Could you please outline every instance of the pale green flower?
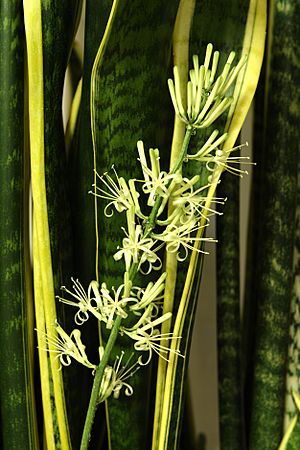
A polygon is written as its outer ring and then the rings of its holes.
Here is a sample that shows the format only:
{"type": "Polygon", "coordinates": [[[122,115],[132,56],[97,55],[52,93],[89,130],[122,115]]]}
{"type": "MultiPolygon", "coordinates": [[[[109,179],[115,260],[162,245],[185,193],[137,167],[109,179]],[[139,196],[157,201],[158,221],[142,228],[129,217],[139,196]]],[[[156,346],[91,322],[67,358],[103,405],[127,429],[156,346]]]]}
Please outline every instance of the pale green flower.
{"type": "Polygon", "coordinates": [[[97,190],[89,192],[101,198],[109,201],[104,210],[104,214],[108,217],[111,217],[113,215],[113,211],[112,207],[113,205],[118,212],[126,211],[137,202],[139,195],[137,192],[134,192],[135,199],[133,199],[131,190],[132,186],[128,187],[127,183],[123,177],[119,177],[114,167],[112,167],[114,178],[110,176],[108,172],[101,176],[97,172],[96,174],[100,181],[104,186],[104,188],[100,187],[97,185],[93,185],[97,190]]]}
{"type": "Polygon", "coordinates": [[[219,148],[226,141],[227,133],[225,133],[218,138],[218,130],[214,130],[204,145],[194,154],[187,154],[186,156],[188,160],[196,160],[205,163],[208,170],[212,173],[218,166],[231,173],[242,177],[245,174],[249,174],[245,169],[240,169],[239,165],[240,163],[253,165],[254,163],[250,162],[248,156],[230,156],[233,151],[240,149],[245,146],[248,146],[248,143],[242,144],[225,151],[219,148]]]}
{"type": "Polygon", "coordinates": [[[115,315],[121,316],[123,319],[127,318],[128,314],[126,310],[127,305],[131,302],[136,303],[137,299],[133,297],[123,297],[124,289],[124,284],[120,285],[116,290],[113,286],[112,288],[113,296],[107,288],[106,283],[102,283],[100,291],[102,303],[101,310],[102,314],[105,318],[106,328],[111,329],[114,321],[115,315]]]}
{"type": "Polygon", "coordinates": [[[46,342],[50,348],[47,348],[47,351],[57,353],[57,358],[59,359],[61,366],[69,366],[74,359],[81,364],[91,369],[95,369],[96,365],[90,363],[86,354],[85,349],[86,348],[83,344],[81,340],[81,334],[80,330],[76,329],[73,330],[69,336],[58,323],[56,326],[57,337],[51,337],[45,334],[44,336],[46,342]]]}
{"type": "Polygon", "coordinates": [[[218,137],[219,132],[218,130],[214,130],[206,141],[204,145],[194,154],[187,154],[186,156],[187,160],[191,160],[193,159],[197,160],[201,160],[201,158],[205,157],[208,155],[213,155],[213,151],[219,148],[220,145],[224,143],[229,133],[225,133],[218,137]]]}
{"type": "Polygon", "coordinates": [[[157,253],[158,247],[154,248],[156,242],[150,237],[143,237],[143,229],[141,225],[135,225],[134,216],[134,207],[127,211],[128,233],[123,227],[123,230],[126,236],[122,242],[122,247],[115,253],[113,257],[117,261],[124,257],[126,270],[128,272],[132,263],[137,264],[139,271],[144,263],[148,263],[148,269],[145,273],[149,273],[152,269],[157,270],[161,269],[162,263],[157,253]]]}
{"type": "MultiPolygon", "coordinates": [[[[144,145],[142,141],[138,141],[137,146],[139,154],[139,160],[143,171],[144,179],[142,188],[144,193],[148,195],[148,200],[147,202],[148,206],[153,206],[158,195],[164,199],[168,200],[172,189],[172,181],[176,183],[180,182],[182,178],[180,174],[170,174],[162,170],[161,172],[159,150],[150,148],[149,151],[149,155],[151,164],[151,168],[149,168],[147,162],[145,154],[144,145]]],[[[158,216],[162,213],[166,202],[164,202],[159,211],[158,216]]]]}
{"type": "Polygon", "coordinates": [[[77,325],[81,325],[89,319],[89,312],[100,321],[106,323],[106,328],[110,329],[113,324],[114,316],[119,315],[123,318],[127,317],[126,307],[129,302],[134,303],[139,300],[135,297],[123,297],[124,288],[124,284],[121,284],[116,290],[112,286],[112,295],[104,282],[103,284],[102,282],[100,290],[97,281],[92,281],[89,286],[87,294],[79,281],[72,278],[74,292],[71,291],[64,286],[60,288],[73,297],[75,301],[59,297],[58,297],[60,301],[71,306],[77,307],[78,311],[75,315],[75,322],[77,325]]]}
{"type": "Polygon", "coordinates": [[[167,355],[171,352],[177,354],[178,356],[182,356],[179,350],[172,350],[168,347],[168,343],[172,340],[181,338],[175,336],[171,333],[165,333],[161,334],[157,326],[170,319],[172,315],[171,313],[167,313],[162,316],[145,324],[145,325],[128,329],[122,328],[121,331],[135,341],[134,346],[135,350],[138,351],[148,352],[148,357],[146,361],[143,361],[142,355],[138,360],[140,365],[147,365],[150,361],[154,352],[156,353],[165,360],[168,361],[167,355]]]}
{"type": "Polygon", "coordinates": [[[246,143],[225,151],[220,149],[216,149],[215,154],[209,154],[197,158],[198,161],[205,162],[207,168],[210,172],[214,172],[217,167],[227,171],[233,175],[237,175],[241,177],[245,174],[247,175],[248,171],[240,168],[240,163],[251,165],[256,164],[250,161],[250,157],[246,156],[230,156],[232,151],[233,151],[249,144],[246,143]]]}
{"type": "Polygon", "coordinates": [[[166,244],[167,251],[173,253],[177,253],[177,261],[183,261],[187,258],[189,250],[195,250],[200,253],[209,254],[201,248],[196,248],[195,245],[196,242],[217,242],[212,238],[200,237],[196,237],[192,236],[201,228],[203,228],[206,226],[200,226],[199,222],[196,221],[198,220],[194,218],[186,223],[179,225],[175,222],[168,225],[164,231],[160,234],[155,234],[155,239],[162,241],[166,244]],[[184,252],[182,257],[180,254],[181,248],[184,252]]]}
{"type": "Polygon", "coordinates": [[[89,285],[87,294],[78,279],[71,278],[73,284],[73,288],[74,292],[70,291],[66,286],[62,286],[61,289],[62,290],[70,295],[75,300],[71,300],[58,296],[57,297],[60,301],[71,306],[77,307],[78,311],[75,315],[74,321],[77,325],[81,325],[89,319],[89,313],[93,314],[98,320],[102,321],[104,318],[99,307],[100,296],[98,288],[99,286],[96,281],[92,281],[89,285]]]}
{"type": "MultiPolygon", "coordinates": [[[[101,384],[100,390],[99,392],[98,403],[102,402],[112,395],[115,399],[119,398],[120,393],[123,388],[124,390],[124,394],[127,396],[131,396],[133,393],[133,388],[126,380],[133,376],[140,367],[136,361],[132,366],[128,368],[133,355],[130,356],[124,366],[120,366],[124,355],[124,351],[122,351],[120,358],[118,355],[113,366],[106,366],[101,384]]],[[[103,354],[103,347],[100,353],[100,359],[102,358],[103,354]]]]}
{"type": "Polygon", "coordinates": [[[164,282],[167,275],[165,271],[155,283],[149,282],[145,289],[139,289],[137,294],[138,302],[137,302],[129,308],[133,311],[137,311],[142,309],[162,298],[161,295],[164,289],[164,282]]]}
{"type": "MultiPolygon", "coordinates": [[[[207,205],[207,196],[202,194],[206,193],[209,188],[212,184],[208,184],[195,190],[196,191],[186,192],[177,196],[175,191],[174,194],[174,198],[172,199],[172,203],[179,219],[178,222],[181,224],[185,224],[192,220],[203,218],[209,221],[209,216],[215,214],[221,215],[223,213],[215,210],[207,205]]],[[[214,197],[210,199],[210,203],[224,205],[226,199],[224,198],[214,197]]]]}

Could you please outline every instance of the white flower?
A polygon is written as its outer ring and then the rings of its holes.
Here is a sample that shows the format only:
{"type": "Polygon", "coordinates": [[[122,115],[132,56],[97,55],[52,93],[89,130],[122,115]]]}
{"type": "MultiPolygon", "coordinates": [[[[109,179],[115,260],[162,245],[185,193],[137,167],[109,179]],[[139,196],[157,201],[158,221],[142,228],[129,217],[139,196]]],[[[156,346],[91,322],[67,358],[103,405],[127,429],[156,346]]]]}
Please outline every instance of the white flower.
{"type": "Polygon", "coordinates": [[[138,204],[138,200],[139,194],[135,190],[134,184],[132,184],[128,187],[127,183],[123,177],[118,177],[116,170],[112,167],[116,181],[107,172],[101,176],[97,173],[96,174],[102,184],[104,184],[105,188],[100,187],[96,185],[92,186],[96,188],[96,191],[91,191],[89,192],[99,197],[109,201],[104,210],[104,214],[108,217],[111,217],[113,214],[113,209],[110,207],[114,206],[117,211],[120,212],[128,210],[132,206],[138,204]],[[132,189],[134,191],[132,194],[132,189]]]}
{"type": "Polygon", "coordinates": [[[162,298],[161,294],[164,289],[164,282],[167,275],[165,271],[155,283],[149,282],[145,289],[139,289],[137,295],[138,301],[134,305],[130,306],[130,310],[137,311],[142,309],[162,298]]]}
{"type": "Polygon", "coordinates": [[[137,299],[133,297],[123,297],[124,288],[124,284],[120,285],[116,290],[112,286],[113,296],[111,296],[110,292],[107,288],[106,283],[102,283],[100,291],[102,303],[101,310],[102,313],[105,318],[104,320],[106,323],[106,328],[111,329],[114,321],[115,315],[120,315],[124,320],[128,315],[126,308],[128,303],[132,302],[136,303],[137,299]]]}
{"type": "Polygon", "coordinates": [[[236,79],[239,72],[245,63],[247,58],[243,57],[238,63],[236,67],[231,67],[235,56],[235,52],[231,52],[219,77],[215,81],[219,58],[219,51],[213,52],[213,48],[212,44],[208,44],[206,51],[204,64],[199,67],[199,61],[198,56],[193,55],[193,68],[190,72],[190,80],[187,84],[187,109],[185,110],[182,103],[179,72],[177,66],[174,67],[174,80],[168,79],[168,85],[175,112],[180,119],[185,123],[190,125],[194,128],[205,128],[211,125],[229,106],[231,102],[231,98],[227,96],[230,88],[236,79]]]}
{"type": "Polygon", "coordinates": [[[79,281],[72,278],[74,292],[71,291],[64,286],[61,287],[61,289],[73,297],[76,300],[71,300],[58,296],[57,297],[60,301],[71,306],[75,306],[79,309],[75,316],[75,322],[77,325],[81,325],[89,319],[89,312],[93,314],[98,320],[102,321],[104,318],[99,308],[100,296],[98,288],[98,284],[95,280],[91,282],[88,289],[88,293],[87,294],[79,281]]]}
{"type": "MultiPolygon", "coordinates": [[[[113,367],[111,366],[106,366],[102,380],[98,399],[98,403],[105,401],[112,393],[114,398],[119,398],[120,392],[123,388],[125,388],[124,392],[126,396],[131,396],[133,393],[133,388],[126,380],[134,375],[139,368],[136,361],[131,367],[127,368],[132,358],[133,354],[129,357],[125,365],[121,367],[121,363],[124,355],[124,351],[121,351],[121,357],[117,356],[113,367]]],[[[101,358],[101,352],[103,355],[103,348],[100,352],[100,360],[101,358]]]]}
{"type": "Polygon", "coordinates": [[[124,257],[125,261],[126,271],[128,272],[132,263],[137,264],[138,266],[138,270],[140,270],[142,265],[147,262],[149,267],[147,273],[149,273],[152,269],[159,270],[162,265],[160,258],[156,253],[158,249],[158,247],[154,249],[156,242],[150,237],[143,237],[143,230],[141,225],[135,225],[134,218],[134,211],[131,207],[131,209],[127,211],[128,232],[123,228],[126,235],[122,242],[123,246],[114,255],[114,259],[117,261],[124,257]]]}
{"type": "Polygon", "coordinates": [[[94,369],[96,368],[96,365],[90,363],[85,352],[85,347],[81,340],[81,334],[80,330],[76,329],[73,330],[70,335],[65,332],[59,324],[56,325],[57,337],[51,337],[47,335],[44,335],[48,347],[47,351],[57,353],[57,358],[59,359],[61,366],[70,366],[72,359],[74,359],[81,364],[89,368],[94,369]]]}
{"type": "Polygon", "coordinates": [[[243,174],[248,174],[247,170],[243,170],[238,167],[235,167],[235,164],[238,165],[241,163],[254,165],[254,163],[250,162],[248,156],[243,157],[237,156],[230,156],[233,151],[240,149],[245,146],[248,146],[248,143],[242,144],[225,151],[219,148],[220,145],[224,144],[228,135],[229,134],[225,133],[218,138],[218,130],[214,130],[204,145],[194,154],[187,154],[186,156],[188,160],[196,160],[205,163],[207,168],[210,172],[214,171],[216,167],[220,167],[224,170],[236,175],[243,176],[243,174]]]}
{"type": "Polygon", "coordinates": [[[178,356],[182,356],[179,350],[171,350],[168,345],[169,341],[181,338],[175,336],[171,333],[165,333],[161,334],[158,328],[155,327],[166,321],[170,319],[172,315],[171,313],[167,313],[162,316],[144,325],[137,328],[128,329],[122,328],[122,332],[128,336],[135,341],[134,346],[135,350],[140,351],[144,351],[149,352],[147,360],[143,362],[142,355],[138,360],[140,365],[147,365],[150,361],[152,357],[153,351],[165,360],[168,361],[167,355],[171,352],[177,354],[178,356]]]}
{"type": "MultiPolygon", "coordinates": [[[[139,154],[139,161],[140,161],[144,177],[143,186],[142,188],[145,194],[149,194],[147,202],[148,206],[154,206],[155,201],[158,196],[166,200],[168,199],[170,195],[172,189],[171,184],[173,180],[177,184],[181,179],[181,174],[169,174],[165,171],[161,171],[160,166],[160,161],[159,150],[150,148],[149,153],[151,165],[151,170],[148,166],[145,154],[144,145],[142,141],[138,141],[137,146],[139,154]]],[[[159,216],[163,210],[166,203],[165,201],[159,210],[158,215],[159,216]]]]}
{"type": "MultiPolygon", "coordinates": [[[[185,224],[188,222],[202,217],[209,221],[209,215],[216,214],[220,215],[223,213],[217,211],[214,209],[207,206],[207,196],[203,195],[212,184],[208,184],[201,187],[194,191],[185,193],[181,195],[176,196],[177,192],[174,192],[174,198],[172,199],[172,203],[179,218],[179,224],[185,224]]],[[[226,198],[213,197],[211,199],[211,203],[224,205],[226,198]]]]}
{"type": "Polygon", "coordinates": [[[241,177],[245,174],[247,175],[249,171],[239,168],[240,163],[251,165],[256,164],[248,160],[251,158],[247,156],[230,156],[231,152],[244,146],[249,144],[247,143],[240,145],[233,148],[225,151],[220,149],[216,149],[215,154],[210,154],[210,153],[205,156],[198,157],[197,160],[200,161],[205,162],[208,170],[213,173],[217,166],[218,167],[229,172],[234,175],[237,175],[241,177]]]}
{"type": "Polygon", "coordinates": [[[169,199],[170,204],[174,206],[173,211],[165,220],[157,219],[156,222],[159,226],[165,226],[169,224],[174,221],[179,222],[185,222],[186,218],[184,212],[181,208],[174,204],[174,201],[181,197],[183,195],[188,195],[192,193],[197,182],[199,181],[200,177],[199,175],[196,175],[190,179],[185,177],[180,180],[177,184],[173,184],[171,193],[169,199]]]}
{"type": "Polygon", "coordinates": [[[225,133],[221,135],[218,139],[216,139],[219,133],[219,131],[218,130],[214,130],[206,141],[204,145],[194,154],[187,154],[186,156],[188,160],[192,160],[193,159],[202,161],[200,159],[208,155],[210,155],[211,157],[213,150],[218,149],[221,144],[223,144],[226,139],[229,133],[225,133]]]}
{"type": "Polygon", "coordinates": [[[97,281],[92,281],[89,286],[87,295],[79,281],[72,278],[74,292],[70,291],[64,285],[61,289],[71,295],[76,301],[70,300],[64,298],[58,297],[60,301],[66,304],[77,307],[79,309],[75,316],[75,322],[77,325],[81,325],[90,318],[89,317],[88,313],[92,314],[100,321],[104,322],[109,330],[112,327],[115,315],[120,315],[123,319],[127,317],[126,307],[129,302],[133,303],[138,302],[137,297],[123,297],[124,288],[124,284],[120,285],[116,291],[114,287],[112,287],[112,295],[104,282],[102,284],[100,290],[97,281]]]}
{"type": "Polygon", "coordinates": [[[175,253],[179,252],[177,255],[177,261],[183,261],[187,258],[189,250],[194,250],[194,249],[198,252],[206,254],[209,253],[200,248],[196,248],[195,245],[196,242],[217,242],[213,238],[197,237],[193,237],[192,234],[196,232],[201,228],[205,228],[202,225],[201,227],[195,218],[179,226],[177,223],[172,223],[166,227],[162,234],[155,234],[155,238],[162,241],[166,244],[166,248],[168,252],[175,253]],[[180,250],[182,247],[184,250],[184,255],[180,257],[180,250]]]}

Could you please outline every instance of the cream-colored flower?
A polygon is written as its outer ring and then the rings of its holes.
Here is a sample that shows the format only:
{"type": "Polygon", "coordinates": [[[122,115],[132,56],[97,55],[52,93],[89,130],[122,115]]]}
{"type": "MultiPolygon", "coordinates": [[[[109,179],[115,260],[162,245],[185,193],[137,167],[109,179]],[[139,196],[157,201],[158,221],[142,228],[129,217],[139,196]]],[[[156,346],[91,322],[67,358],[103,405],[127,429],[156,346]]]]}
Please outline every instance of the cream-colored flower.
{"type": "Polygon", "coordinates": [[[101,313],[101,308],[99,308],[101,301],[99,292],[98,288],[98,284],[96,281],[92,281],[89,285],[87,294],[78,279],[71,278],[73,285],[73,292],[64,286],[61,287],[61,291],[62,290],[71,296],[75,300],[70,300],[63,297],[57,296],[60,301],[68,305],[78,308],[78,310],[75,315],[75,322],[77,325],[81,325],[88,320],[89,316],[88,312],[89,313],[93,314],[98,320],[102,321],[104,317],[101,313]]]}
{"type": "MultiPolygon", "coordinates": [[[[172,203],[178,216],[178,224],[185,224],[192,220],[203,218],[209,221],[209,216],[216,214],[220,215],[224,213],[215,210],[207,205],[207,196],[205,195],[211,184],[207,184],[191,192],[187,192],[177,196],[175,191],[174,194],[174,198],[172,199],[172,203]]],[[[213,204],[219,204],[224,205],[226,200],[225,198],[213,197],[209,200],[213,204]]]]}
{"type": "Polygon", "coordinates": [[[148,167],[147,160],[145,154],[144,145],[142,141],[138,141],[137,145],[139,156],[139,161],[140,161],[144,177],[142,189],[145,194],[148,194],[148,200],[147,202],[148,206],[153,206],[158,196],[166,200],[164,201],[157,214],[159,216],[162,212],[172,190],[172,186],[176,183],[180,182],[182,178],[180,174],[170,174],[164,171],[161,171],[159,150],[150,148],[149,153],[151,168],[148,167]]]}
{"type": "Polygon", "coordinates": [[[170,352],[174,353],[179,356],[183,356],[178,349],[172,351],[169,347],[169,342],[181,338],[175,336],[171,333],[160,333],[159,328],[155,328],[164,322],[170,320],[172,313],[167,313],[162,316],[154,320],[150,321],[143,326],[139,326],[138,328],[128,329],[122,328],[122,332],[135,341],[134,346],[135,350],[138,351],[148,352],[148,358],[144,362],[142,355],[138,360],[140,365],[147,365],[150,361],[154,352],[156,353],[165,360],[168,361],[168,356],[170,352]]]}
{"type": "Polygon", "coordinates": [[[73,359],[85,366],[91,369],[95,369],[96,365],[90,363],[86,354],[85,349],[86,348],[83,344],[81,340],[81,334],[80,330],[76,329],[73,330],[69,336],[59,324],[57,324],[56,327],[57,337],[51,337],[48,335],[44,335],[46,344],[48,345],[47,351],[57,353],[57,358],[59,359],[61,366],[69,366],[73,359]]]}
{"type": "Polygon", "coordinates": [[[162,241],[166,244],[167,251],[173,253],[177,253],[177,261],[183,261],[187,258],[189,250],[194,250],[194,249],[198,252],[206,254],[208,253],[201,248],[203,247],[198,248],[194,247],[196,242],[216,242],[216,240],[212,238],[200,237],[195,237],[194,235],[199,229],[204,227],[200,225],[197,221],[198,220],[194,218],[186,223],[179,225],[175,222],[168,225],[164,231],[160,234],[155,234],[155,239],[162,241]],[[180,254],[181,248],[184,252],[182,257],[180,254]]]}
{"type": "Polygon", "coordinates": [[[204,156],[198,157],[197,160],[200,161],[205,162],[208,170],[212,173],[218,167],[229,172],[229,173],[243,177],[244,174],[248,175],[248,171],[240,168],[240,164],[254,165],[255,163],[251,162],[249,156],[230,156],[233,151],[239,149],[245,145],[247,146],[248,144],[248,143],[240,145],[233,148],[225,151],[218,148],[213,155],[209,153],[204,156]]]}
{"type": "Polygon", "coordinates": [[[102,305],[101,310],[102,314],[105,318],[106,328],[111,329],[116,315],[120,316],[124,319],[127,318],[128,314],[126,309],[129,303],[134,303],[138,300],[133,297],[123,297],[124,289],[124,284],[120,285],[116,290],[113,286],[112,288],[113,296],[107,288],[106,283],[102,283],[100,291],[102,301],[102,305]]]}
{"type": "Polygon", "coordinates": [[[156,241],[149,237],[144,237],[143,233],[143,229],[141,225],[135,225],[134,214],[134,209],[132,208],[127,211],[127,216],[128,232],[123,228],[126,236],[122,242],[122,247],[114,255],[114,259],[117,261],[124,257],[126,269],[127,273],[130,269],[131,263],[138,264],[138,270],[142,270],[143,264],[148,263],[148,270],[142,273],[148,273],[152,270],[160,270],[162,263],[157,253],[158,247],[155,247],[156,241]]]}
{"type": "Polygon", "coordinates": [[[132,358],[133,354],[129,357],[125,365],[121,367],[122,360],[124,356],[124,351],[122,351],[120,358],[118,355],[113,366],[106,366],[101,384],[100,390],[99,392],[98,403],[102,402],[112,395],[115,399],[119,398],[120,393],[123,388],[124,390],[124,394],[127,396],[131,396],[133,393],[133,388],[126,380],[133,376],[139,368],[137,361],[132,366],[128,367],[132,358]]]}
{"type": "Polygon", "coordinates": [[[193,159],[202,161],[201,160],[201,158],[205,157],[208,155],[213,155],[213,151],[219,148],[225,141],[229,133],[225,133],[218,137],[219,132],[218,130],[214,130],[206,141],[204,145],[194,154],[187,154],[186,156],[188,160],[193,160],[193,159]]]}
{"type": "Polygon", "coordinates": [[[131,190],[134,189],[134,185],[128,186],[124,178],[123,177],[119,177],[114,167],[112,167],[114,178],[110,176],[108,172],[101,176],[97,172],[96,174],[104,188],[94,185],[95,191],[91,191],[89,192],[101,198],[109,201],[109,202],[104,209],[104,213],[107,217],[111,217],[113,215],[113,211],[112,206],[114,206],[117,211],[120,212],[128,210],[131,206],[135,205],[138,200],[139,195],[135,190],[134,194],[134,198],[133,198],[131,190]]]}
{"type": "Polygon", "coordinates": [[[139,289],[137,293],[137,297],[138,301],[129,308],[133,311],[138,311],[145,308],[149,305],[157,301],[163,297],[161,295],[164,289],[164,282],[167,275],[165,271],[155,283],[149,282],[145,289],[139,289]]]}
{"type": "Polygon", "coordinates": [[[246,170],[240,169],[239,164],[244,164],[253,165],[248,156],[231,156],[231,153],[245,146],[248,146],[248,143],[242,144],[227,150],[223,150],[219,147],[226,141],[228,135],[226,132],[218,138],[218,130],[214,130],[204,145],[195,153],[186,155],[188,160],[196,160],[206,164],[207,169],[212,172],[218,167],[220,167],[235,175],[242,176],[249,173],[246,170]]]}

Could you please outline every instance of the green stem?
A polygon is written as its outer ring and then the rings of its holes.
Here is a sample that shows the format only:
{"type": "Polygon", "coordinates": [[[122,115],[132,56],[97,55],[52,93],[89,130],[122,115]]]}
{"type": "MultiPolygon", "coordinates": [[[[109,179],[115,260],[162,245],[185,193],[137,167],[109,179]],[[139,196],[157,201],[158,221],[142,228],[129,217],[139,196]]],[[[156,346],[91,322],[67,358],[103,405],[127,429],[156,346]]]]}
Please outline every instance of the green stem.
{"type": "Polygon", "coordinates": [[[93,422],[97,407],[97,402],[101,385],[102,379],[106,365],[107,365],[110,354],[116,340],[121,323],[122,317],[117,315],[115,320],[108,340],[105,349],[103,356],[96,370],[91,395],[90,401],[88,409],[81,442],[80,450],[87,450],[90,438],[93,422]]]}
{"type": "MultiPolygon", "coordinates": [[[[90,438],[93,422],[97,407],[97,401],[105,368],[108,362],[112,349],[117,337],[122,320],[121,316],[117,315],[115,320],[102,358],[96,370],[88,409],[81,442],[80,450],[87,450],[90,438]]],[[[180,154],[179,155],[174,167],[170,172],[170,174],[175,174],[180,168],[185,158],[193,130],[192,126],[188,125],[186,131],[180,154]]],[[[156,200],[151,212],[144,232],[144,236],[147,236],[155,226],[156,218],[163,199],[160,195],[156,200]]],[[[138,265],[134,262],[129,269],[129,279],[133,282],[136,274],[138,265]]],[[[130,295],[125,285],[124,297],[130,295]]]]}
{"type": "Polygon", "coordinates": [[[183,162],[186,157],[187,151],[192,134],[193,134],[194,129],[191,124],[187,125],[185,134],[181,150],[177,160],[173,168],[170,172],[170,174],[175,174],[181,167],[183,162]]]}
{"type": "MultiPolygon", "coordinates": [[[[193,132],[193,128],[191,125],[187,125],[185,134],[181,150],[177,160],[173,168],[169,174],[172,175],[176,173],[180,168],[186,156],[187,151],[190,140],[193,132]]],[[[154,204],[145,228],[144,237],[147,237],[155,225],[156,219],[158,212],[163,200],[163,196],[158,196],[154,204]]],[[[168,188],[171,182],[171,180],[167,186],[168,188]]]]}

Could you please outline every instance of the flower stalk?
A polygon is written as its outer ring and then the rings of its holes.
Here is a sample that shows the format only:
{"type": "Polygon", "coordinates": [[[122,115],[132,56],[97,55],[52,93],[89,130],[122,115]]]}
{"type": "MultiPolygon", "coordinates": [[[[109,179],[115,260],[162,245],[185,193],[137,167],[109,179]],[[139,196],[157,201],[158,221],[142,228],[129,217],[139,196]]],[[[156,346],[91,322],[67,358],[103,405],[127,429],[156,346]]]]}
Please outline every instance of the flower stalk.
{"type": "MultiPolygon", "coordinates": [[[[80,450],[87,450],[89,443],[92,427],[98,403],[99,392],[103,377],[105,368],[109,360],[111,352],[118,335],[122,320],[122,316],[116,315],[104,352],[99,364],[96,369],[94,379],[90,400],[85,423],[81,443],[80,450]]],[[[187,152],[188,147],[193,131],[192,127],[189,124],[186,129],[185,137],[183,143],[182,148],[174,167],[170,173],[175,174],[181,167],[187,152]]],[[[155,226],[158,212],[163,200],[163,196],[158,196],[155,201],[150,214],[149,219],[146,225],[143,236],[147,237],[155,226]]],[[[133,283],[138,268],[138,264],[133,262],[130,267],[129,272],[129,280],[133,283]]],[[[128,290],[129,282],[124,290],[124,297],[129,296],[130,294],[130,286],[128,290]]]]}
{"type": "Polygon", "coordinates": [[[93,423],[97,407],[100,388],[104,373],[105,367],[107,366],[109,358],[115,342],[117,338],[122,319],[123,318],[117,315],[112,328],[102,357],[100,363],[96,369],[92,389],[90,400],[86,417],[80,448],[80,450],[87,450],[88,448],[93,423]]]}

